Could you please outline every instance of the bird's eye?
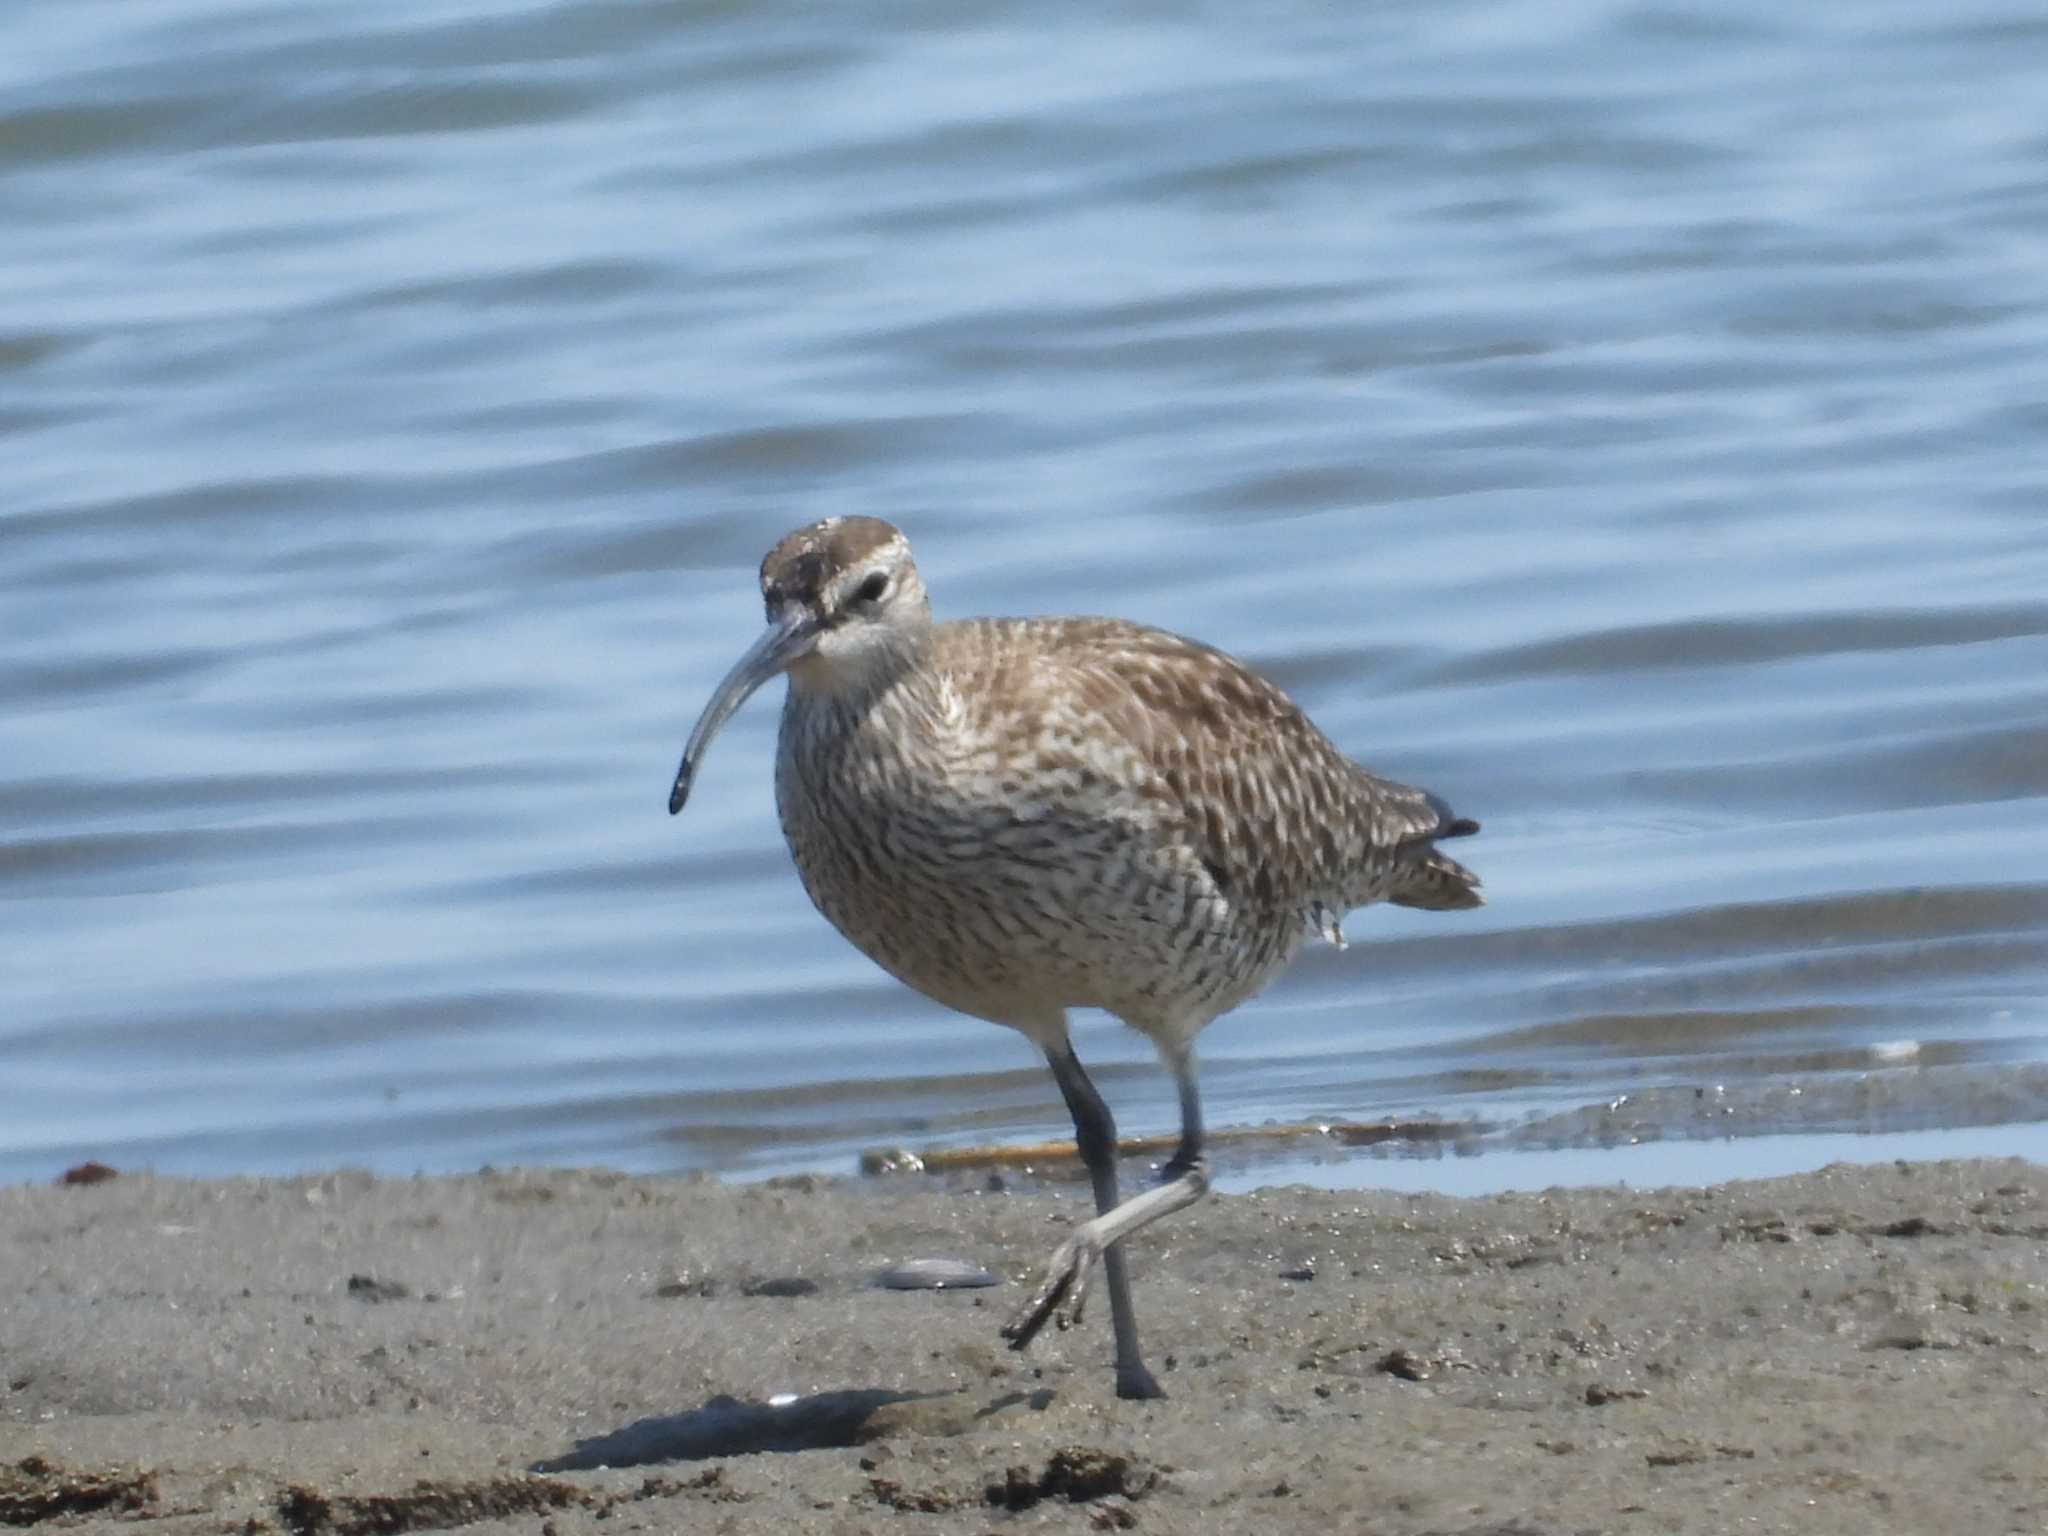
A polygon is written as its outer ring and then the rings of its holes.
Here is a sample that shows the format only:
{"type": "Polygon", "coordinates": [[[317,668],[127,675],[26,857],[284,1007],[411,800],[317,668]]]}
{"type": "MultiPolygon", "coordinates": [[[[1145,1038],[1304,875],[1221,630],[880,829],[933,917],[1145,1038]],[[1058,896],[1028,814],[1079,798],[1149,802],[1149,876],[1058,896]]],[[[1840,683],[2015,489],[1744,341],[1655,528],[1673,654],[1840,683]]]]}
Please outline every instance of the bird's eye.
{"type": "Polygon", "coordinates": [[[856,591],[856,600],[865,603],[878,602],[886,593],[888,586],[888,575],[878,571],[868,576],[856,591]]]}

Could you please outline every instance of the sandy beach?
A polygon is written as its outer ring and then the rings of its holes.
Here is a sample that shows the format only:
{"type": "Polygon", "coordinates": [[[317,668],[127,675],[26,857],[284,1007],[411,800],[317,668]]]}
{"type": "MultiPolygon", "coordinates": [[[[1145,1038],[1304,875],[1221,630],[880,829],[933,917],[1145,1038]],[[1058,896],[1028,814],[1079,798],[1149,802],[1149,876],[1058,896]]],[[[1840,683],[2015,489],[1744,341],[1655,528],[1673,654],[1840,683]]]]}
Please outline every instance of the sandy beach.
{"type": "Polygon", "coordinates": [[[1018,1528],[1419,1533],[2029,1531],[2048,1529],[2048,1170],[2012,1161],[1852,1167],[1704,1190],[1595,1189],[1474,1199],[1285,1189],[1215,1199],[1132,1244],[1140,1318],[1170,1401],[1129,1405],[1112,1397],[1105,1308],[1018,1356],[995,1333],[1037,1263],[1086,1205],[1078,1190],[960,1190],[809,1179],[753,1186],[562,1171],[385,1181],[358,1174],[203,1182],[125,1175],[92,1185],[0,1189],[0,1524],[49,1529],[328,1533],[466,1531],[973,1532],[1018,1528]],[[918,1257],[968,1260],[1001,1278],[994,1288],[898,1291],[874,1283],[884,1266],[918,1257]]]}

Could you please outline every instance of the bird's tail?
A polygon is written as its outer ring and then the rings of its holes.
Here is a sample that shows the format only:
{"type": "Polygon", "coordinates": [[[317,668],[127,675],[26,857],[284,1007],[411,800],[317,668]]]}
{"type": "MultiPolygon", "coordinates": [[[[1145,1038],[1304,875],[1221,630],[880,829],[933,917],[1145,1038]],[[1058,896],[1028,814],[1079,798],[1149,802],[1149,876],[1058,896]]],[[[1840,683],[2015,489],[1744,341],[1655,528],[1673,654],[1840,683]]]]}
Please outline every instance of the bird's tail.
{"type": "Polygon", "coordinates": [[[1442,826],[1431,838],[1417,843],[1387,899],[1398,905],[1429,910],[1459,910],[1484,905],[1479,876],[1434,846],[1435,840],[1472,835],[1481,830],[1478,821],[1454,816],[1447,806],[1431,797],[1442,813],[1442,826]]]}

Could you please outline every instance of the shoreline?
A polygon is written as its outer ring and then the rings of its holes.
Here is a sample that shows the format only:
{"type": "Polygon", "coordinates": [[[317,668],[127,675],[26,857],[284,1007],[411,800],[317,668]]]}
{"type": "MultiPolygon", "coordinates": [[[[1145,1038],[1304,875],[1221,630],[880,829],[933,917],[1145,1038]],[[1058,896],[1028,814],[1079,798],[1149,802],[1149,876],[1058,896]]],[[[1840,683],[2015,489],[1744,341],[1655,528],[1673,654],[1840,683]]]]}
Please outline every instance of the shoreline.
{"type": "Polygon", "coordinates": [[[1474,1197],[1289,1187],[1213,1197],[1130,1245],[1139,1323],[1170,1400],[1129,1405],[1111,1395],[1107,1307],[1098,1295],[1083,1326],[1012,1354],[995,1329],[1087,1200],[1067,1187],[998,1192],[807,1177],[746,1184],[565,1170],[386,1179],[358,1173],[206,1181],[124,1174],[92,1185],[0,1187],[0,1513],[20,1526],[265,1532],[730,1530],[982,1532],[1000,1524],[1225,1532],[1304,1527],[1402,1532],[2035,1529],[2048,1524],[2048,1168],[2010,1159],[1852,1166],[1702,1188],[1599,1187],[1474,1197]],[[892,1292],[873,1284],[878,1269],[913,1258],[962,1259],[1005,1282],[991,1289],[892,1292]]]}
{"type": "MultiPolygon", "coordinates": [[[[1215,1187],[1238,1193],[1289,1181],[1331,1188],[1381,1188],[1471,1195],[1564,1186],[1697,1184],[1703,1168],[1715,1178],[1763,1178],[1818,1169],[1832,1161],[1937,1160],[2019,1155],[2048,1165],[2048,1062],[1969,1062],[1850,1072],[1805,1072],[1756,1080],[1649,1083],[1524,1119],[1446,1115],[1418,1109],[1391,1115],[1319,1115],[1218,1124],[1208,1128],[1215,1187]]],[[[919,1167],[949,1177],[1083,1178],[1062,1113],[1049,1104],[1029,1128],[987,1139],[920,1137],[906,1126],[890,1137],[778,1143],[775,1156],[710,1159],[656,1154],[663,1137],[561,1156],[559,1148],[520,1142],[439,1149],[422,1163],[422,1144],[388,1126],[373,1144],[337,1155],[280,1157],[277,1135],[227,1153],[113,1139],[16,1150],[0,1164],[0,1188],[46,1182],[83,1159],[101,1159],[123,1172],[197,1178],[300,1177],[341,1169],[363,1169],[380,1177],[455,1176],[493,1167],[608,1167],[653,1178],[705,1176],[746,1183],[811,1174],[829,1179],[891,1168],[890,1178],[919,1167]]],[[[1177,1132],[1140,1133],[1123,1137],[1124,1156],[1139,1167],[1178,1146],[1177,1132]]],[[[1126,1128],[1160,1126],[1159,1118],[1134,1111],[1126,1128]]]]}

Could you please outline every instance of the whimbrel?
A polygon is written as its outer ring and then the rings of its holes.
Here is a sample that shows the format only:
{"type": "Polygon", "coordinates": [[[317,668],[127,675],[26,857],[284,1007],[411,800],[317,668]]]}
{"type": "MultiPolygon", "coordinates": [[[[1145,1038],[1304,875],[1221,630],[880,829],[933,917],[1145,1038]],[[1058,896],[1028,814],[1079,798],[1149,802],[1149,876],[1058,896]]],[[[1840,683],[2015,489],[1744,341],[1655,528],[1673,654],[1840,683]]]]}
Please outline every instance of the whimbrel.
{"type": "Polygon", "coordinates": [[[906,985],[961,1012],[1020,1030],[1042,1050],[1071,1113],[1099,1213],[1058,1247],[1033,1293],[1002,1331],[1021,1350],[1048,1321],[1077,1322],[1098,1259],[1110,1298],[1119,1396],[1164,1396],[1141,1356],[1121,1238],[1200,1199],[1209,1186],[1193,1046],[1206,1024],[1259,991],[1313,933],[1343,944],[1339,921],[1349,909],[1378,901],[1441,911],[1479,906],[1478,879],[1435,845],[1479,830],[1431,793],[1376,777],[1341,753],[1281,690],[1223,652],[1160,630],[1107,618],[977,619],[936,623],[904,535],[880,519],[847,516],[794,531],[769,551],[759,571],[769,627],[720,683],[688,740],[668,803],[679,812],[710,739],[761,684],[788,674],[776,765],[776,799],[784,832],[809,898],[854,945],[906,985]],[[1102,1008],[1152,1039],[1179,1089],[1181,1140],[1157,1185],[1120,1202],[1114,1120],[1070,1045],[1067,1010],[1102,1008]]]}

